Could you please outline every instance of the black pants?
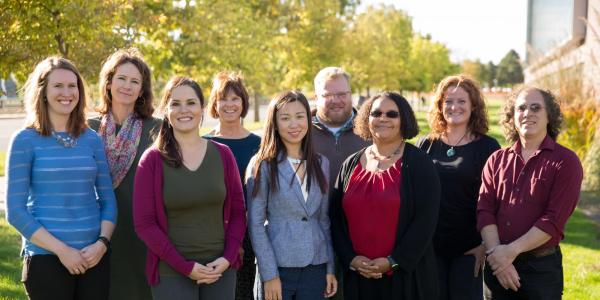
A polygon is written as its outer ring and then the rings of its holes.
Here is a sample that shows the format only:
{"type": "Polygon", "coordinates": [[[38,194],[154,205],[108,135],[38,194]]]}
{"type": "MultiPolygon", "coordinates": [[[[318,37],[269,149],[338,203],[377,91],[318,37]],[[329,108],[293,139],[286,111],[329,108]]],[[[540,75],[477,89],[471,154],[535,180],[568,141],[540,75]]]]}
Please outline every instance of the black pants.
{"type": "Polygon", "coordinates": [[[517,258],[513,263],[520,278],[520,282],[521,286],[517,292],[510,289],[505,289],[501,286],[490,267],[486,264],[484,275],[484,279],[487,286],[491,292],[492,299],[496,300],[511,299],[522,299],[561,300],[564,285],[563,280],[562,255],[559,250],[553,254],[544,257],[524,259],[517,258]]]}
{"type": "Polygon", "coordinates": [[[108,298],[110,269],[110,264],[109,253],[107,252],[96,266],[88,270],[82,275],[71,275],[68,271],[62,264],[56,255],[36,255],[25,257],[23,263],[22,280],[29,298],[33,300],[40,299],[79,299],[104,300],[108,298]]]}
{"type": "Polygon", "coordinates": [[[471,255],[462,255],[458,257],[450,258],[436,255],[440,288],[440,300],[483,300],[483,276],[481,271],[477,277],[474,277],[475,256],[471,255]]]}

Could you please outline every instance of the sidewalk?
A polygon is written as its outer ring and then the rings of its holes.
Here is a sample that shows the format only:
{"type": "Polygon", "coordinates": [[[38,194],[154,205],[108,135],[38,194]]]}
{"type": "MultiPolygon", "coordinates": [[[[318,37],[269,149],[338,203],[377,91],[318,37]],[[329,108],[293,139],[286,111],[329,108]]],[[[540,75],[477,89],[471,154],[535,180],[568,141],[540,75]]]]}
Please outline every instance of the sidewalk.
{"type": "Polygon", "coordinates": [[[6,194],[6,178],[5,176],[1,176],[0,179],[0,212],[4,212],[5,208],[6,194]]]}

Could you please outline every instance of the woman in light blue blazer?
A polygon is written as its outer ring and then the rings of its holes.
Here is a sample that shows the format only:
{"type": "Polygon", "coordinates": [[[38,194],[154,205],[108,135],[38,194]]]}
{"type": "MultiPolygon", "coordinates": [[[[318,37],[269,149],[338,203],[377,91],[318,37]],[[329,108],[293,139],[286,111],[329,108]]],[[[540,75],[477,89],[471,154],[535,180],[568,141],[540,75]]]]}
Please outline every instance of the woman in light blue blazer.
{"type": "Polygon", "coordinates": [[[310,108],[307,100],[301,92],[289,91],[276,96],[269,105],[266,123],[260,148],[249,164],[246,177],[250,236],[257,260],[260,277],[264,285],[264,296],[266,300],[297,299],[322,299],[333,296],[337,290],[337,282],[334,275],[333,254],[328,211],[328,184],[329,164],[326,158],[314,152],[311,139],[310,108]]]}

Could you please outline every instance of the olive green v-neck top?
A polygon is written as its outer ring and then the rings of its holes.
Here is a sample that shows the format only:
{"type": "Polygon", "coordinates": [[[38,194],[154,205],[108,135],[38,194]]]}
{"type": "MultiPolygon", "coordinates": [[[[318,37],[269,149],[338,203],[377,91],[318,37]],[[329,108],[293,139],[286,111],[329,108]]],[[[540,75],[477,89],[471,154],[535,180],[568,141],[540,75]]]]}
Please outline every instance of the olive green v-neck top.
{"type": "MultiPolygon", "coordinates": [[[[163,162],[163,196],[168,224],[168,235],[178,252],[187,259],[205,264],[222,256],[225,241],[223,221],[223,207],[226,195],[226,189],[224,179],[224,171],[219,152],[213,144],[207,142],[207,150],[204,158],[197,170],[190,170],[184,166],[177,168],[172,167],[163,162]]],[[[166,262],[160,260],[159,267],[160,276],[170,276],[181,275],[170,267],[166,262]]]]}

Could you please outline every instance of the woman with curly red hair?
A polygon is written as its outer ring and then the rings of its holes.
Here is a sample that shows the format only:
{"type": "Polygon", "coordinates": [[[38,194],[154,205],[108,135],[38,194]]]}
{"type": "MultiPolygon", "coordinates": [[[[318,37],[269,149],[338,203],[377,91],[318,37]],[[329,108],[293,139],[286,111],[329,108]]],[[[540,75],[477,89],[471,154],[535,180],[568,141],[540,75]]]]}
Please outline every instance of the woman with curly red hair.
{"type": "Polygon", "coordinates": [[[485,261],[485,249],[476,227],[476,209],[478,193],[481,183],[481,171],[488,157],[500,147],[497,141],[486,134],[488,130],[487,112],[483,96],[476,82],[463,75],[448,76],[438,85],[433,105],[429,115],[429,124],[432,132],[417,143],[420,148],[428,153],[437,169],[442,189],[438,224],[433,240],[437,261],[440,289],[440,299],[483,299],[481,270],[485,261]]]}

